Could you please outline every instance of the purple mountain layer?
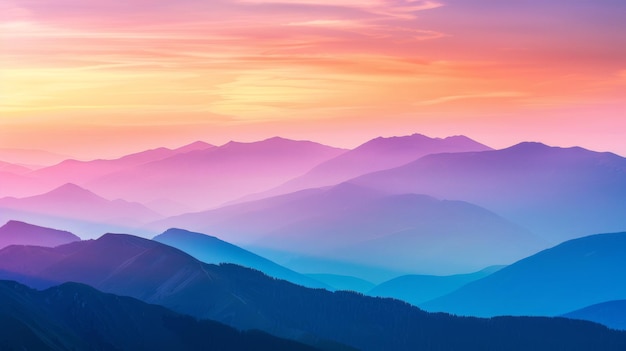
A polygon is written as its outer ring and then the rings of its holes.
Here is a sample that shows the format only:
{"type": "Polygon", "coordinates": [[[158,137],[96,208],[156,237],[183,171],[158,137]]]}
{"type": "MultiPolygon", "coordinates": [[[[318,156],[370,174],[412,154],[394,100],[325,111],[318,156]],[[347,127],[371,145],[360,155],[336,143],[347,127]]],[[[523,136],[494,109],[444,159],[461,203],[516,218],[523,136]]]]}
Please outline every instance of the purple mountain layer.
{"type": "Polygon", "coordinates": [[[4,248],[11,245],[30,245],[48,247],[53,247],[81,240],[80,238],[70,232],[41,227],[17,221],[10,221],[0,228],[0,248],[4,248]]]}
{"type": "Polygon", "coordinates": [[[128,202],[124,200],[107,200],[74,184],[68,183],[45,194],[18,199],[14,198],[6,198],[0,199],[0,208],[23,211],[34,214],[40,214],[87,221],[106,223],[114,225],[136,225],[158,219],[160,215],[140,204],[128,202]]]}
{"type": "Polygon", "coordinates": [[[19,197],[30,196],[53,189],[67,183],[74,183],[82,186],[87,182],[99,177],[128,168],[155,161],[183,153],[211,148],[213,146],[203,142],[196,142],[177,149],[159,148],[128,155],[117,159],[109,160],[103,160],[81,161],[68,159],[57,164],[26,173],[22,172],[13,174],[21,174],[26,176],[18,179],[13,179],[8,176],[0,175],[0,179],[10,185],[7,189],[0,188],[0,196],[10,196],[19,197]]]}
{"type": "Polygon", "coordinates": [[[455,136],[444,138],[432,138],[419,134],[414,134],[409,136],[384,138],[380,137],[369,141],[354,149],[320,164],[305,174],[267,192],[250,196],[244,199],[249,200],[278,195],[309,188],[313,188],[334,185],[358,176],[376,171],[397,167],[429,154],[453,152],[485,151],[492,149],[464,136],[455,136]]]}
{"type": "Polygon", "coordinates": [[[74,184],[67,184],[47,193],[25,198],[0,198],[0,221],[17,220],[35,224],[42,226],[68,229],[84,238],[91,238],[96,237],[106,232],[117,231],[133,231],[138,234],[145,235],[154,235],[155,232],[137,229],[145,223],[163,217],[139,203],[134,203],[119,199],[111,201],[103,198],[74,184]]]}
{"type": "Polygon", "coordinates": [[[578,148],[563,148],[551,147],[538,143],[523,143],[503,150],[465,153],[429,155],[411,163],[394,169],[373,173],[354,179],[349,182],[390,194],[424,193],[438,198],[467,201],[484,207],[518,223],[547,239],[557,242],[595,232],[619,231],[626,227],[626,178],[626,159],[611,153],[600,153],[578,148]]]}
{"type": "Polygon", "coordinates": [[[338,149],[306,141],[295,141],[279,138],[272,138],[260,142],[248,143],[231,142],[223,146],[190,152],[134,167],[102,177],[86,185],[88,188],[111,197],[123,198],[144,203],[159,199],[169,199],[197,209],[211,208],[251,193],[267,190],[307,171],[318,164],[343,153],[343,149],[338,149]]]}

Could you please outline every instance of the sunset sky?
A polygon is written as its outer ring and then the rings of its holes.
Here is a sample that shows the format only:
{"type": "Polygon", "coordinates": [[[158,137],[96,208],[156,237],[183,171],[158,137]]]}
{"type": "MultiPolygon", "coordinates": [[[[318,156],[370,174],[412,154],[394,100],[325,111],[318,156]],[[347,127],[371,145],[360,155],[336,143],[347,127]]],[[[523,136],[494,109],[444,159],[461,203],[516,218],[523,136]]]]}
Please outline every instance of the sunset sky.
{"type": "Polygon", "coordinates": [[[1,0],[0,5],[0,148],[11,147],[43,149],[83,157],[108,157],[156,146],[177,146],[200,139],[219,145],[229,140],[257,140],[276,135],[297,139],[309,139],[337,146],[353,147],[373,137],[419,133],[435,136],[464,134],[494,147],[505,147],[526,139],[564,146],[579,145],[596,150],[626,154],[626,0],[452,0],[430,1],[408,0],[202,0],[139,0],[127,1],[95,0],[1,0]]]}

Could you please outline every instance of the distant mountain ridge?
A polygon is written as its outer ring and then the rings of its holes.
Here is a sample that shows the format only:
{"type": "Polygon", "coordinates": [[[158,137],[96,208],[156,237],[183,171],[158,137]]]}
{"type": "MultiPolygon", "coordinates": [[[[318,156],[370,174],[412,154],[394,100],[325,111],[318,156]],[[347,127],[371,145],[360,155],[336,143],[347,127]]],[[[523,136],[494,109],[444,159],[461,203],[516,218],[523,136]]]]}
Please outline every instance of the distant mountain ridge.
{"type": "Polygon", "coordinates": [[[70,158],[70,156],[41,150],[12,148],[0,148],[0,160],[16,164],[22,164],[38,166],[48,166],[66,159],[70,158]]]}
{"type": "Polygon", "coordinates": [[[208,209],[251,193],[267,190],[307,171],[319,163],[343,153],[345,150],[331,147],[307,141],[296,141],[276,137],[257,142],[248,143],[230,142],[222,146],[179,154],[168,158],[124,169],[101,177],[85,184],[87,188],[109,196],[145,203],[159,199],[167,199],[182,203],[194,209],[208,209]]]}
{"type": "Polygon", "coordinates": [[[374,287],[367,292],[368,295],[373,296],[397,298],[417,306],[434,299],[448,294],[467,284],[487,276],[504,267],[502,266],[493,266],[474,273],[445,276],[421,275],[409,275],[401,276],[385,282],[374,287]]]}
{"type": "Polygon", "coordinates": [[[31,172],[31,169],[27,167],[10,163],[6,162],[0,161],[0,172],[4,172],[11,173],[17,175],[19,175],[31,172]]]}
{"type": "Polygon", "coordinates": [[[161,160],[179,154],[200,150],[206,150],[214,147],[213,145],[199,141],[175,149],[171,149],[163,147],[152,149],[130,154],[114,159],[99,159],[87,161],[82,161],[71,159],[64,160],[58,164],[35,171],[31,176],[44,180],[54,180],[59,183],[77,183],[82,185],[96,178],[130,167],[138,166],[142,164],[161,160]]]}
{"type": "Polygon", "coordinates": [[[128,221],[138,223],[152,221],[163,217],[139,203],[134,203],[123,200],[108,200],[94,193],[75,184],[67,183],[44,194],[23,198],[0,198],[0,207],[31,212],[87,220],[118,222],[126,217],[128,221]]]}
{"type": "Polygon", "coordinates": [[[165,158],[181,153],[214,147],[212,145],[202,142],[196,142],[177,149],[170,149],[162,147],[131,154],[115,159],[100,159],[85,161],[76,160],[68,157],[58,158],[54,164],[44,163],[45,167],[39,167],[35,170],[24,173],[19,173],[20,177],[9,174],[0,174],[0,182],[8,185],[6,189],[0,187],[0,196],[28,197],[57,188],[67,183],[74,183],[81,186],[94,179],[116,171],[165,158]]]}
{"type": "Polygon", "coordinates": [[[376,171],[397,167],[429,154],[451,152],[488,151],[493,149],[464,136],[454,136],[443,138],[432,138],[417,133],[411,135],[385,138],[381,137],[370,140],[356,148],[318,165],[302,176],[295,178],[276,188],[260,194],[256,194],[245,197],[246,201],[289,193],[300,190],[335,185],[358,176],[376,171]]]}
{"type": "Polygon", "coordinates": [[[4,219],[15,218],[48,226],[56,226],[65,227],[86,237],[99,235],[103,229],[114,230],[121,228],[132,228],[162,218],[162,216],[141,204],[118,199],[111,201],[97,195],[75,184],[67,183],[47,193],[24,198],[0,198],[0,208],[6,213],[0,213],[0,220],[4,219]],[[8,212],[9,218],[4,218],[8,212]],[[89,230],[96,231],[89,234],[89,230]]]}
{"type": "Polygon", "coordinates": [[[591,233],[619,231],[626,227],[626,200],[626,159],[612,153],[600,153],[578,148],[566,148],[550,147],[543,144],[526,142],[501,150],[477,152],[439,154],[429,155],[397,168],[368,174],[348,181],[355,184],[390,194],[421,193],[444,199],[463,200],[484,207],[529,229],[543,238],[556,243],[591,233]]]}

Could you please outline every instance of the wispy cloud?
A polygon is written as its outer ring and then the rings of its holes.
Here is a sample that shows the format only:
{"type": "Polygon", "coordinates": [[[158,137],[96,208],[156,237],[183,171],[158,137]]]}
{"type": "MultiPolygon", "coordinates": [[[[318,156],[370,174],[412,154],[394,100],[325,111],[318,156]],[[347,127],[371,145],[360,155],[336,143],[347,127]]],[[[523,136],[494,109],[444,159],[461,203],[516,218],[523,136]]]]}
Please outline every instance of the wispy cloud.
{"type": "Polygon", "coordinates": [[[235,121],[286,120],[327,117],[356,118],[362,116],[404,116],[442,110],[463,113],[468,109],[523,109],[550,101],[550,108],[577,101],[599,101],[601,97],[620,95],[626,79],[623,64],[626,60],[625,21],[599,6],[595,11],[558,13],[556,4],[539,13],[534,6],[516,3],[514,12],[508,2],[493,2],[493,7],[479,7],[469,1],[381,0],[219,0],[205,1],[5,0],[0,2],[0,71],[3,87],[1,103],[5,120],[35,114],[42,119],[72,111],[87,115],[99,110],[114,111],[134,116],[161,111],[176,113],[178,119],[196,118],[197,113],[227,115],[235,121]]]}
{"type": "Polygon", "coordinates": [[[460,100],[475,99],[482,99],[505,98],[512,98],[523,97],[528,95],[527,93],[510,91],[512,92],[492,92],[478,93],[458,95],[444,96],[432,99],[420,101],[414,104],[421,106],[436,105],[460,100]]]}

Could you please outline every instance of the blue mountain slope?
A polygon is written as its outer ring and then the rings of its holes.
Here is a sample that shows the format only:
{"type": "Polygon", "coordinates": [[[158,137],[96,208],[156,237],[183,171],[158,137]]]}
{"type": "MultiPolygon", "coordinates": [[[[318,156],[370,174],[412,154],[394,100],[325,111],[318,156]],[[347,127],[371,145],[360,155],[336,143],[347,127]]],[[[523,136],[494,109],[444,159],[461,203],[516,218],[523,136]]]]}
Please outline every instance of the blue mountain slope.
{"type": "Polygon", "coordinates": [[[619,300],[615,301],[611,301],[593,305],[563,315],[563,317],[577,319],[586,320],[602,324],[610,328],[621,330],[626,330],[626,300],[619,300]]]}
{"type": "Polygon", "coordinates": [[[562,314],[594,304],[613,300],[626,299],[626,282],[623,278],[626,265],[626,232],[610,234],[599,234],[568,241],[517,262],[487,277],[469,284],[450,294],[434,300],[421,306],[430,311],[444,311],[462,315],[486,316],[505,315],[536,315],[553,316],[562,314]]]}
{"type": "Polygon", "coordinates": [[[156,241],[179,249],[185,252],[203,262],[212,264],[229,263],[237,264],[246,267],[256,269],[272,277],[283,279],[302,286],[314,288],[323,288],[332,289],[330,286],[314,279],[303,275],[275,263],[263,257],[212,236],[188,231],[181,229],[170,229],[152,239],[156,241]]]}
{"type": "Polygon", "coordinates": [[[380,284],[371,289],[367,294],[371,296],[390,297],[402,300],[417,306],[423,303],[450,293],[459,288],[469,283],[487,276],[504,267],[502,266],[492,266],[477,272],[466,274],[461,274],[445,276],[425,275],[406,275],[395,278],[380,284]]]}

